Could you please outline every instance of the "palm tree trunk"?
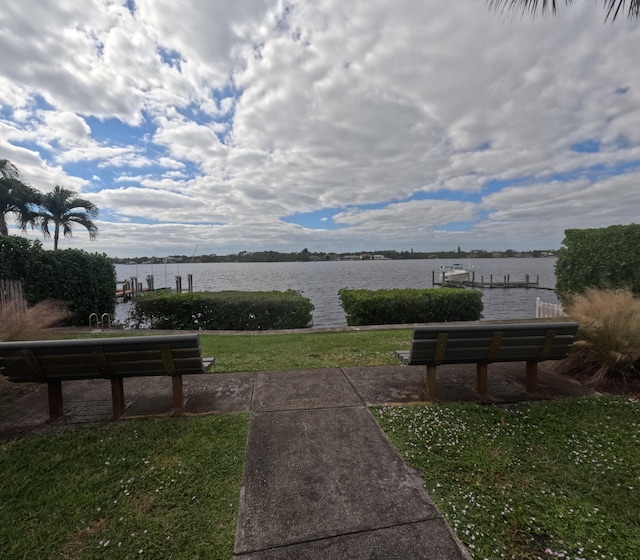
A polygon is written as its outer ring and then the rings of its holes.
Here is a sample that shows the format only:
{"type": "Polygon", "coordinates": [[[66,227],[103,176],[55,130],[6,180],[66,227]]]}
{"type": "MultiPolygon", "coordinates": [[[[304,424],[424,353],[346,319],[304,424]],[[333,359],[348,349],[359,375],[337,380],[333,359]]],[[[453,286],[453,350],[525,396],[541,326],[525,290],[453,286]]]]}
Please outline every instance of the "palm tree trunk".
{"type": "Polygon", "coordinates": [[[0,214],[0,235],[7,236],[8,236],[8,228],[4,214],[0,214]]]}
{"type": "Polygon", "coordinates": [[[58,248],[59,236],[59,224],[56,223],[55,225],[54,238],[54,250],[57,250],[58,248]]]}

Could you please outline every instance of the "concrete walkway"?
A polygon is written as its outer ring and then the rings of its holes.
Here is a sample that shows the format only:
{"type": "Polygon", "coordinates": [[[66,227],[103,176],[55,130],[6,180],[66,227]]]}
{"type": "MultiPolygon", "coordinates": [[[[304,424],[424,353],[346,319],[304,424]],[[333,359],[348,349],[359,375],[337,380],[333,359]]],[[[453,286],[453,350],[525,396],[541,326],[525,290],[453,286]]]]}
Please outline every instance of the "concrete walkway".
{"type": "MultiPolygon", "coordinates": [[[[424,402],[422,367],[351,368],[185,376],[186,414],[220,413],[251,411],[245,469],[241,493],[235,550],[237,560],[331,559],[432,559],[443,560],[468,558],[423,488],[422,478],[401,459],[366,407],[370,405],[424,402]]],[[[98,380],[63,384],[67,415],[47,425],[46,387],[36,386],[0,403],[0,436],[8,437],[30,431],[55,430],[70,424],[107,420],[111,412],[109,382],[98,380]]],[[[489,398],[479,399],[475,392],[475,366],[442,366],[439,370],[439,394],[442,401],[478,401],[502,404],[539,399],[590,394],[587,389],[575,382],[551,374],[541,366],[539,376],[539,392],[530,395],[523,390],[524,364],[495,364],[489,369],[489,398]]],[[[123,417],[171,413],[171,384],[168,378],[138,378],[124,381],[127,408],[123,417]]]]}

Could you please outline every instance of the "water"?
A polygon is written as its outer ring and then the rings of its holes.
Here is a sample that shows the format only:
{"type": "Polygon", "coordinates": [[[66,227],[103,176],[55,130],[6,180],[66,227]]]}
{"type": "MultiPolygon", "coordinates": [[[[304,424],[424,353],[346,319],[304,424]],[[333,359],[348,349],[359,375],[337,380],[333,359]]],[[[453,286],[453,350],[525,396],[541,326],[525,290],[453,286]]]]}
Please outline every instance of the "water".
{"type": "MultiPolygon", "coordinates": [[[[452,261],[424,260],[338,261],[275,263],[206,263],[139,265],[116,265],[116,273],[119,281],[135,277],[146,286],[146,275],[154,275],[155,288],[169,287],[175,289],[175,276],[181,276],[183,292],[187,290],[187,275],[192,273],[194,291],[242,290],[247,291],[295,290],[311,300],[315,307],[313,314],[315,327],[327,327],[346,326],[346,319],[339,300],[338,291],[343,288],[381,289],[386,288],[432,288],[432,271],[452,261]]],[[[482,276],[487,282],[491,274],[497,282],[509,274],[511,281],[524,281],[526,274],[534,282],[539,275],[540,287],[555,288],[554,258],[501,258],[497,259],[471,259],[461,264],[474,267],[477,282],[482,276]]],[[[535,317],[536,297],[555,304],[557,299],[553,291],[538,289],[483,289],[484,319],[510,319],[535,317]]],[[[128,311],[128,304],[117,304],[116,321],[124,321],[128,311]]]]}

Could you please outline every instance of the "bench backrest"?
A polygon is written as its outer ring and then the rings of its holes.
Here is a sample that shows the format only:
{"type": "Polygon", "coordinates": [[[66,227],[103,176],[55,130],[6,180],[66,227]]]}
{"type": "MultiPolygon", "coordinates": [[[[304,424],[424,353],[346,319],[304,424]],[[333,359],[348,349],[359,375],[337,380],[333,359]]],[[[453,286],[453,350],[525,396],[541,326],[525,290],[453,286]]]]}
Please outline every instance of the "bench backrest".
{"type": "Polygon", "coordinates": [[[506,361],[539,361],[561,359],[567,356],[577,333],[578,324],[570,321],[552,322],[529,321],[518,323],[510,322],[497,324],[493,323],[453,324],[441,323],[414,328],[410,357],[408,363],[412,365],[434,365],[450,363],[486,363],[506,361]]]}
{"type": "Polygon", "coordinates": [[[49,379],[62,380],[141,376],[176,375],[195,373],[204,373],[198,334],[179,335],[36,341],[5,342],[0,344],[0,370],[10,381],[29,382],[43,382],[49,379]]]}

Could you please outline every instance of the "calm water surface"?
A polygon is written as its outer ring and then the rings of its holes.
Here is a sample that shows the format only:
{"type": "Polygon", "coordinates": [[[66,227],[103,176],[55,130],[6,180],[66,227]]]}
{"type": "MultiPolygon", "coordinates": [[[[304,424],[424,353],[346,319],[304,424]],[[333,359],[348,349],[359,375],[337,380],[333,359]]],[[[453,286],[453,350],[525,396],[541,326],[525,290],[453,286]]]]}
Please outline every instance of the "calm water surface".
{"type": "MultiPolygon", "coordinates": [[[[175,288],[177,276],[181,276],[183,291],[187,290],[187,274],[193,274],[194,291],[241,290],[245,291],[296,290],[311,300],[315,307],[313,315],[315,327],[346,326],[346,319],[339,300],[338,291],[343,288],[381,289],[386,288],[432,288],[432,270],[439,270],[440,266],[455,261],[429,260],[341,261],[278,263],[206,263],[151,265],[116,265],[116,274],[119,281],[135,277],[146,286],[146,275],[153,275],[156,288],[166,287],[175,288]]],[[[483,277],[487,282],[492,274],[495,281],[502,281],[507,274],[512,281],[524,281],[526,274],[534,282],[539,275],[540,287],[555,288],[554,258],[510,258],[506,259],[474,259],[462,261],[463,266],[474,267],[476,281],[483,277]]],[[[548,302],[557,302],[554,291],[539,289],[484,289],[483,293],[484,319],[535,318],[535,304],[537,296],[548,302]]],[[[128,309],[128,304],[118,304],[116,312],[117,321],[125,320],[128,309]]]]}

